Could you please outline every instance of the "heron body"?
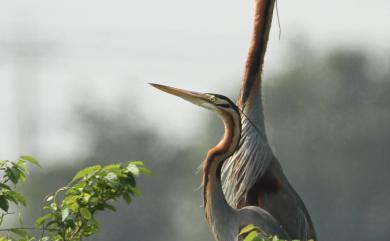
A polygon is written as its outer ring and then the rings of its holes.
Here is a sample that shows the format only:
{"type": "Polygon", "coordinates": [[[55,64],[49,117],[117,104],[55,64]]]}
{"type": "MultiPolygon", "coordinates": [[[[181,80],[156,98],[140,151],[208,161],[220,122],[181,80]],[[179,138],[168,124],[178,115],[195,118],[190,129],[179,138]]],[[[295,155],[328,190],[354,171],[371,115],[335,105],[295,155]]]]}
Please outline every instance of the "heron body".
{"type": "Polygon", "coordinates": [[[213,148],[209,150],[203,164],[203,197],[205,216],[214,236],[217,241],[237,241],[241,229],[247,225],[252,224],[262,229],[266,234],[275,235],[286,240],[290,240],[289,236],[273,216],[266,211],[258,207],[250,206],[238,209],[231,207],[226,200],[223,191],[221,181],[221,168],[226,159],[232,155],[238,146],[241,138],[241,121],[239,111],[236,105],[226,97],[214,94],[203,94],[155,84],[151,84],[159,89],[182,98],[193,103],[216,113],[222,120],[224,124],[224,135],[220,142],[213,148]]]}
{"type": "Polygon", "coordinates": [[[225,126],[225,133],[220,143],[209,151],[203,165],[204,170],[203,185],[204,206],[206,218],[217,241],[236,241],[239,230],[247,224],[253,224],[258,226],[266,232],[288,240],[292,239],[302,241],[317,240],[313,224],[309,214],[302,200],[287,179],[278,160],[273,153],[268,142],[265,129],[264,116],[262,101],[261,81],[262,70],[271,26],[275,0],[255,0],[254,32],[246,63],[237,106],[224,96],[209,94],[202,94],[154,84],[156,88],[175,95],[200,106],[211,110],[221,117],[225,126]],[[244,115],[238,114],[240,109],[244,115]]]}
{"type": "Polygon", "coordinates": [[[304,241],[309,240],[317,240],[313,224],[304,203],[288,181],[279,162],[273,153],[268,142],[265,129],[263,107],[262,103],[261,76],[268,39],[271,26],[275,0],[255,0],[254,32],[245,67],[244,76],[242,80],[240,94],[237,104],[244,114],[241,119],[242,131],[241,143],[227,161],[222,169],[223,187],[228,202],[233,206],[238,208],[251,205],[260,207],[268,211],[283,227],[292,238],[304,241]]]}

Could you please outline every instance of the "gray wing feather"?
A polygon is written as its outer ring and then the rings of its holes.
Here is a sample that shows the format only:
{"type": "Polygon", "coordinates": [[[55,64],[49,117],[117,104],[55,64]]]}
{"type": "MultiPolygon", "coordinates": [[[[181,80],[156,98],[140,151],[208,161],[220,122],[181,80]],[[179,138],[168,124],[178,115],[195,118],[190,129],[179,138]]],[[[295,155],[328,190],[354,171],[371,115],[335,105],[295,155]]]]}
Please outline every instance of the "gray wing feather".
{"type": "Polygon", "coordinates": [[[242,120],[242,134],[240,146],[235,152],[225,163],[222,170],[223,187],[228,203],[233,206],[237,205],[241,197],[247,193],[251,187],[255,184],[259,177],[263,176],[271,162],[272,152],[269,146],[264,133],[259,133],[244,117],[242,120]]]}

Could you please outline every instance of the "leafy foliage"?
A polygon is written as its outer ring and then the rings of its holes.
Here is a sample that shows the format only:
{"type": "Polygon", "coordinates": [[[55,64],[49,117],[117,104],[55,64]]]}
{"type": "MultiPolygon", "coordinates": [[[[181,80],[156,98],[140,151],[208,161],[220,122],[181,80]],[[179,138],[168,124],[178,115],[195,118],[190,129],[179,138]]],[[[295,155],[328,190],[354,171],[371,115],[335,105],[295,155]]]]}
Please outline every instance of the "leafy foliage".
{"type": "Polygon", "coordinates": [[[95,218],[95,214],[99,211],[109,210],[116,211],[115,207],[110,203],[121,197],[130,205],[133,197],[141,195],[140,191],[136,186],[136,182],[135,178],[141,173],[150,174],[149,170],[145,168],[142,162],[130,162],[125,164],[113,164],[103,167],[99,165],[91,166],[79,171],[75,176],[69,185],[60,189],[52,195],[49,195],[46,199],[46,204],[43,209],[49,212],[36,220],[36,226],[49,231],[48,240],[59,241],[63,241],[67,240],[72,241],[80,240],[93,234],[100,228],[95,218]],[[62,196],[62,201],[59,197],[62,196]]]}
{"type": "Polygon", "coordinates": [[[26,166],[26,163],[30,163],[39,166],[38,162],[33,158],[29,156],[21,156],[17,161],[0,160],[0,174],[2,175],[0,181],[0,208],[2,212],[0,218],[0,224],[1,226],[4,217],[8,212],[11,203],[18,205],[26,206],[26,201],[24,196],[20,193],[14,190],[11,186],[25,181],[26,174],[28,173],[26,166]]]}
{"type": "Polygon", "coordinates": [[[274,236],[268,235],[264,232],[258,227],[257,227],[252,224],[250,224],[241,229],[239,236],[245,238],[242,240],[247,241],[282,241],[277,238],[277,236],[274,236]]]}
{"type": "MultiPolygon", "coordinates": [[[[282,240],[280,239],[276,236],[266,234],[261,228],[257,227],[252,224],[250,224],[241,229],[239,236],[244,238],[243,241],[285,241],[287,240],[282,240]]],[[[295,241],[299,241],[297,240],[292,240],[295,241]]],[[[309,240],[312,241],[314,240],[309,240]]]]}
{"type": "MultiPolygon", "coordinates": [[[[7,215],[14,214],[9,212],[10,204],[21,205],[26,206],[27,203],[25,197],[21,193],[14,190],[14,188],[17,184],[25,182],[26,175],[28,174],[27,163],[34,164],[32,165],[40,166],[37,160],[30,156],[21,156],[20,158],[14,161],[0,160],[0,172],[1,176],[0,181],[0,225],[2,225],[4,219],[7,215]]],[[[26,231],[20,228],[12,228],[10,229],[6,229],[7,233],[12,233],[23,238],[19,241],[26,241],[31,240],[29,236],[26,231]]],[[[0,241],[11,241],[12,239],[7,236],[7,237],[0,236],[0,241]]]]}
{"type": "MultiPolygon", "coordinates": [[[[46,213],[35,221],[36,229],[42,229],[42,234],[38,241],[78,241],[97,232],[99,228],[99,224],[95,218],[96,212],[107,210],[117,211],[111,203],[123,197],[127,204],[131,203],[133,197],[140,196],[141,192],[136,185],[136,178],[141,174],[151,174],[150,170],[145,167],[143,162],[137,161],[122,164],[112,164],[103,167],[99,165],[91,166],[79,171],[68,185],[59,189],[54,193],[46,197],[43,209],[46,213]]],[[[0,207],[4,212],[1,217],[1,222],[8,211],[10,202],[17,204],[26,205],[26,201],[23,195],[13,190],[9,183],[10,182],[16,185],[19,181],[24,181],[27,172],[26,165],[27,162],[39,166],[38,162],[30,156],[23,156],[14,162],[4,161],[0,161],[0,168],[4,173],[0,183],[0,207]]],[[[7,232],[7,236],[0,236],[0,241],[32,241],[37,239],[25,231],[33,228],[11,228],[0,230],[7,232]],[[10,234],[17,235],[19,239],[12,238],[10,234]]]]}

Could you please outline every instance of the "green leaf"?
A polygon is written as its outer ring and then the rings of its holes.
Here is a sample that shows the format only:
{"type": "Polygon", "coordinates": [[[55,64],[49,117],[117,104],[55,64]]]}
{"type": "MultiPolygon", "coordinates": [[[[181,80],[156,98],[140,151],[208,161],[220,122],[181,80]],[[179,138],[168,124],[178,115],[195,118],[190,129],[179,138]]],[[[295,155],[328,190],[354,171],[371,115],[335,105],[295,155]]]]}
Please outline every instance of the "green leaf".
{"type": "Polygon", "coordinates": [[[85,219],[90,220],[92,218],[92,214],[91,213],[88,209],[84,208],[80,208],[80,213],[85,219]]]}
{"type": "Polygon", "coordinates": [[[34,158],[32,156],[24,155],[25,156],[21,156],[20,159],[24,160],[36,166],[41,167],[38,161],[34,158]]]}
{"type": "Polygon", "coordinates": [[[116,182],[118,179],[117,175],[115,173],[111,172],[109,172],[105,177],[106,180],[110,182],[116,182]]]}
{"type": "Polygon", "coordinates": [[[69,215],[70,211],[69,208],[66,208],[62,210],[61,213],[62,222],[64,222],[69,215]]]}
{"type": "Polygon", "coordinates": [[[7,192],[7,196],[11,197],[9,198],[11,199],[17,204],[23,204],[21,205],[26,206],[26,200],[24,196],[18,192],[16,192],[11,190],[7,192]]]}
{"type": "Polygon", "coordinates": [[[85,203],[87,203],[90,199],[91,198],[91,194],[87,193],[83,193],[82,198],[85,203]]]}
{"type": "Polygon", "coordinates": [[[8,176],[11,181],[15,184],[17,184],[19,180],[20,176],[20,170],[14,167],[7,167],[5,171],[7,176],[8,176]]]}
{"type": "Polygon", "coordinates": [[[132,164],[139,166],[144,166],[144,162],[142,161],[133,161],[129,163],[132,164]]]}
{"type": "Polygon", "coordinates": [[[256,227],[252,224],[250,224],[241,229],[240,233],[239,234],[241,235],[247,233],[256,229],[256,227]]]}
{"type": "Polygon", "coordinates": [[[254,231],[250,232],[245,238],[244,241],[263,241],[263,238],[256,232],[258,231],[254,231]]]}
{"type": "Polygon", "coordinates": [[[84,236],[87,237],[91,235],[96,232],[97,232],[98,228],[99,227],[95,224],[91,224],[93,225],[88,225],[88,226],[84,228],[83,233],[84,236]]]}
{"type": "Polygon", "coordinates": [[[120,183],[118,178],[116,174],[112,172],[108,173],[104,178],[107,182],[107,185],[111,187],[112,187],[112,191],[116,192],[120,187],[121,183],[120,183]]]}
{"type": "Polygon", "coordinates": [[[46,199],[47,202],[49,202],[53,200],[54,196],[53,195],[49,195],[46,199]]]}
{"type": "Polygon", "coordinates": [[[143,167],[139,167],[139,171],[142,173],[143,173],[147,175],[151,175],[152,173],[150,169],[143,167]]]}
{"type": "Polygon", "coordinates": [[[27,232],[26,231],[21,229],[14,228],[9,230],[11,231],[11,232],[17,235],[22,237],[26,237],[29,236],[27,232]]]}
{"type": "Polygon", "coordinates": [[[114,212],[116,212],[116,208],[113,206],[109,204],[105,203],[104,206],[104,208],[106,208],[114,212]]]}
{"type": "Polygon", "coordinates": [[[76,202],[72,202],[74,203],[69,203],[71,204],[67,205],[69,209],[73,211],[74,212],[78,212],[79,208],[79,204],[76,202]]]}
{"type": "Polygon", "coordinates": [[[86,182],[82,181],[76,184],[71,188],[73,191],[76,190],[81,190],[79,191],[83,190],[83,189],[87,184],[86,182]]]}
{"type": "Polygon", "coordinates": [[[127,166],[127,170],[133,174],[133,175],[138,176],[139,176],[140,171],[138,166],[132,163],[131,163],[127,166]]]}
{"type": "Polygon", "coordinates": [[[7,212],[9,208],[9,203],[7,199],[3,196],[0,196],[0,207],[3,211],[7,212]]]}
{"type": "Polygon", "coordinates": [[[50,213],[45,215],[41,217],[40,216],[37,220],[36,218],[35,225],[35,226],[39,228],[40,227],[44,224],[45,221],[51,218],[52,218],[52,214],[50,213]]]}
{"type": "Polygon", "coordinates": [[[7,185],[3,183],[0,183],[0,192],[2,188],[3,189],[10,190],[12,189],[7,185]]]}
{"type": "Polygon", "coordinates": [[[24,183],[26,178],[25,177],[26,174],[24,174],[28,171],[24,170],[20,169],[22,168],[18,168],[20,171],[20,175],[19,176],[20,182],[24,183]]]}
{"type": "Polygon", "coordinates": [[[102,167],[100,165],[96,165],[94,166],[88,167],[84,169],[79,171],[75,176],[72,181],[75,181],[82,178],[87,176],[88,175],[92,174],[92,175],[98,171],[101,170],[102,167]]]}
{"type": "Polygon", "coordinates": [[[134,187],[132,186],[136,186],[136,181],[134,177],[135,176],[130,173],[128,173],[128,175],[126,179],[125,180],[125,185],[128,186],[128,185],[134,187]]]}
{"type": "Polygon", "coordinates": [[[113,164],[106,166],[102,169],[104,170],[111,171],[120,169],[121,165],[119,164],[113,164]]]}
{"type": "Polygon", "coordinates": [[[126,192],[127,193],[123,193],[123,197],[127,204],[130,205],[132,201],[132,199],[130,195],[126,192]]]}
{"type": "MultiPolygon", "coordinates": [[[[78,200],[81,197],[78,195],[68,195],[70,196],[66,196],[62,203],[63,207],[67,207],[68,208],[74,212],[77,212],[79,207],[78,200]]],[[[88,194],[83,194],[86,195],[88,194]]]]}
{"type": "Polygon", "coordinates": [[[132,187],[131,190],[135,196],[142,196],[142,193],[138,187],[132,187]]]}
{"type": "Polygon", "coordinates": [[[57,211],[58,208],[56,203],[51,203],[50,205],[50,209],[53,211],[57,211]]]}

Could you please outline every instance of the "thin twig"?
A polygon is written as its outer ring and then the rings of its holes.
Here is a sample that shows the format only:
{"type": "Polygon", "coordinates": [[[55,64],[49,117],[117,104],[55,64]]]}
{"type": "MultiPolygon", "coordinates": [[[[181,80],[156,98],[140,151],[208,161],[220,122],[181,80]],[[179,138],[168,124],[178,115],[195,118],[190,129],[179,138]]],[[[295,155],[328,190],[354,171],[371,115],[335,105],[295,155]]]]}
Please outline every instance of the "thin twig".
{"type": "MultiPolygon", "coordinates": [[[[13,228],[4,228],[0,229],[0,232],[8,232],[12,230],[18,229],[23,230],[34,230],[38,231],[42,229],[31,227],[15,227],[13,228]]],[[[56,229],[52,229],[49,231],[56,231],[56,229]]]]}
{"type": "Polygon", "coordinates": [[[281,23],[279,14],[278,1],[276,0],[275,2],[276,6],[276,10],[278,23],[279,29],[279,40],[281,39],[282,33],[281,23]]]}

